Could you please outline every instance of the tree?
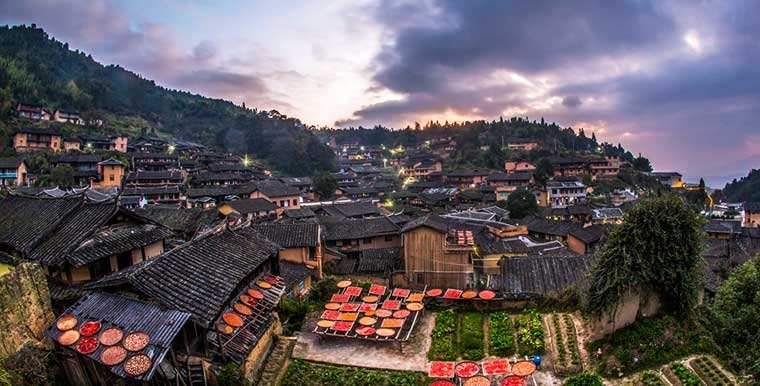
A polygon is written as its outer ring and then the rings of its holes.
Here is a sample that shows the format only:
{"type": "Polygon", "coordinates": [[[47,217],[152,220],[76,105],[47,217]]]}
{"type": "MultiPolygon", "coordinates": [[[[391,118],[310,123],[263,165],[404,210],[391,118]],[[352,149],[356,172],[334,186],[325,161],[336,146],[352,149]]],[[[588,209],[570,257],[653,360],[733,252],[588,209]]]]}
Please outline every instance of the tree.
{"type": "Polygon", "coordinates": [[[37,182],[37,186],[54,186],[69,187],[73,185],[74,181],[74,169],[70,165],[62,164],[51,169],[49,174],[42,175],[37,182]]]}
{"type": "Polygon", "coordinates": [[[554,169],[550,161],[546,158],[542,158],[536,166],[535,178],[539,184],[543,185],[553,174],[554,169]]]}
{"type": "Polygon", "coordinates": [[[565,381],[564,386],[603,386],[603,380],[601,376],[597,374],[588,372],[583,372],[583,373],[570,377],[565,381]]]}
{"type": "Polygon", "coordinates": [[[328,172],[322,172],[313,178],[314,189],[321,199],[329,199],[333,197],[338,186],[337,180],[328,172]]]}
{"type": "Polygon", "coordinates": [[[633,168],[639,171],[646,172],[651,172],[653,169],[649,160],[641,155],[640,153],[637,158],[635,158],[632,163],[633,168]]]}
{"type": "Polygon", "coordinates": [[[728,353],[727,359],[733,367],[746,370],[753,375],[756,379],[760,379],[760,289],[760,255],[738,267],[729,277],[719,289],[709,309],[710,320],[705,325],[713,328],[714,337],[719,345],[728,353]]]}
{"type": "Polygon", "coordinates": [[[519,188],[509,195],[506,201],[501,201],[502,207],[508,210],[511,218],[522,218],[538,212],[539,208],[535,197],[532,192],[524,188],[519,188]]]}
{"type": "Polygon", "coordinates": [[[689,314],[697,304],[699,291],[702,283],[700,253],[703,245],[702,218],[687,207],[681,199],[672,194],[643,200],[624,216],[623,224],[613,229],[609,235],[608,240],[593,256],[589,275],[590,279],[586,295],[586,305],[591,314],[600,315],[614,310],[622,298],[630,291],[636,291],[646,288],[659,295],[663,305],[680,314],[689,314]]]}

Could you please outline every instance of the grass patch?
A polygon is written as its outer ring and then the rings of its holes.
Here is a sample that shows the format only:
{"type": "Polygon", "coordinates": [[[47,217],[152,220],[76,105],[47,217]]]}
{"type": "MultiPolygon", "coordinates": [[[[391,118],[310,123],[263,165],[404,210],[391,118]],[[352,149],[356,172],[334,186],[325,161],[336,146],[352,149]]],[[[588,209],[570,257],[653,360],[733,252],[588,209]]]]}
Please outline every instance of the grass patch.
{"type": "Polygon", "coordinates": [[[483,326],[483,313],[469,312],[461,315],[460,334],[460,343],[459,345],[461,357],[468,360],[479,360],[483,358],[483,343],[484,339],[483,326]]]}
{"type": "Polygon", "coordinates": [[[511,356],[515,353],[514,330],[508,311],[499,311],[491,314],[490,317],[490,354],[493,355],[503,357],[511,356]]]}
{"type": "Polygon", "coordinates": [[[653,318],[643,318],[639,319],[631,325],[607,337],[588,344],[588,352],[595,353],[601,350],[602,354],[597,360],[597,370],[604,375],[616,376],[620,372],[627,374],[657,367],[695,353],[707,353],[714,352],[716,348],[714,343],[701,325],[695,322],[681,319],[668,315],[661,315],[653,318]]]}
{"type": "Polygon", "coordinates": [[[431,345],[427,355],[429,360],[438,360],[449,361],[457,359],[457,353],[455,349],[456,331],[457,323],[456,316],[452,308],[444,311],[437,313],[436,317],[435,326],[432,332],[431,341],[431,345]]]}
{"type": "Polygon", "coordinates": [[[430,381],[425,374],[416,372],[369,369],[356,367],[319,364],[298,359],[294,359],[288,367],[280,385],[285,386],[331,386],[335,385],[354,386],[374,385],[391,386],[410,386],[427,385],[430,381]]]}

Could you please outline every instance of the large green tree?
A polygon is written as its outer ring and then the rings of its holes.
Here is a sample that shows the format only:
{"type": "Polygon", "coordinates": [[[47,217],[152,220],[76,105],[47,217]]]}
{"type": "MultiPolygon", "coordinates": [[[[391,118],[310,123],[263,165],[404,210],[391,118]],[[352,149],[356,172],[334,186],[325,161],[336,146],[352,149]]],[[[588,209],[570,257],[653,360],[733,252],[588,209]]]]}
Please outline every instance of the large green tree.
{"type": "Polygon", "coordinates": [[[539,209],[536,198],[531,191],[523,188],[519,188],[509,195],[506,201],[503,201],[502,207],[506,209],[510,212],[510,217],[519,219],[537,213],[539,209]]]}
{"type": "Polygon", "coordinates": [[[313,182],[314,189],[321,199],[329,199],[333,197],[338,186],[337,180],[328,172],[322,172],[313,177],[313,182]]]}
{"type": "Polygon", "coordinates": [[[701,284],[701,261],[700,253],[703,241],[702,218],[695,212],[688,208],[680,198],[672,195],[645,199],[624,215],[623,224],[612,230],[606,243],[593,256],[590,272],[590,281],[586,298],[589,311],[598,315],[615,309],[621,299],[631,290],[635,291],[645,288],[653,291],[659,295],[664,305],[673,311],[686,314],[693,310],[698,300],[698,295],[701,284]]]}
{"type": "Polygon", "coordinates": [[[719,289],[713,302],[709,308],[712,319],[706,325],[713,328],[716,341],[725,351],[727,359],[734,367],[753,374],[756,379],[760,380],[760,257],[756,257],[737,268],[719,289]]]}

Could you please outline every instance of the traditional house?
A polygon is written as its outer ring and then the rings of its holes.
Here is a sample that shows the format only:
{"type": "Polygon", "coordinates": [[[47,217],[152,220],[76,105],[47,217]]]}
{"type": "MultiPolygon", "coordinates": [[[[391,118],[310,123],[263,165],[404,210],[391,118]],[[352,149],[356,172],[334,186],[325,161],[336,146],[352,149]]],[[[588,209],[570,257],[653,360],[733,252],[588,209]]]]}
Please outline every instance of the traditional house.
{"type": "Polygon", "coordinates": [[[325,217],[321,219],[321,223],[324,228],[325,259],[337,257],[329,250],[336,250],[342,254],[352,256],[364,250],[397,247],[401,247],[401,239],[399,233],[400,228],[387,217],[356,219],[334,218],[325,217]]]}
{"type": "MultiPolygon", "coordinates": [[[[124,272],[116,273],[84,287],[89,290],[128,293],[130,297],[159,307],[190,315],[184,326],[172,339],[169,333],[165,345],[177,351],[173,359],[179,362],[165,361],[154,374],[159,376],[158,384],[193,384],[204,383],[209,365],[237,364],[248,381],[257,373],[273,344],[275,332],[279,327],[279,321],[274,310],[285,290],[284,282],[279,276],[278,247],[250,227],[235,230],[225,229],[198,238],[124,272]],[[233,308],[255,288],[260,300],[246,302],[250,315],[236,314],[242,322],[231,327],[225,322],[233,308]]],[[[110,371],[123,378],[135,379],[122,371],[123,366],[110,367],[110,371]]],[[[113,312],[125,317],[132,309],[116,307],[113,312]]],[[[162,362],[155,354],[155,350],[146,350],[152,362],[162,362]]],[[[146,330],[151,342],[161,338],[146,330]]],[[[143,376],[138,376],[136,380],[148,380],[143,376]]],[[[131,332],[129,326],[118,326],[131,332]]],[[[152,323],[153,319],[147,318],[144,323],[152,323]]],[[[105,323],[113,323],[106,318],[105,323]]]]}
{"type": "Polygon", "coordinates": [[[407,177],[411,177],[421,179],[435,172],[442,172],[442,164],[440,160],[436,158],[428,158],[420,160],[416,160],[409,164],[405,166],[402,170],[402,174],[407,177]]]}
{"type": "Polygon", "coordinates": [[[128,201],[135,200],[142,201],[144,205],[153,204],[181,204],[185,199],[185,198],[179,185],[152,185],[150,186],[127,186],[122,190],[120,199],[128,201]]]}
{"type": "Polygon", "coordinates": [[[653,172],[649,174],[657,179],[663,185],[670,188],[682,188],[684,185],[681,174],[676,172],[653,172]]]}
{"type": "Polygon", "coordinates": [[[170,229],[182,239],[186,241],[192,240],[197,234],[210,227],[219,220],[219,215],[217,210],[209,210],[181,208],[172,208],[164,206],[152,206],[133,210],[137,215],[141,216],[170,229]]]}
{"type": "Polygon", "coordinates": [[[255,199],[238,199],[221,203],[217,208],[220,214],[224,216],[228,216],[234,213],[244,219],[244,221],[257,221],[274,220],[278,218],[278,209],[277,205],[270,201],[263,198],[257,198],[255,199]]]}
{"type": "Polygon", "coordinates": [[[251,181],[252,176],[234,172],[202,172],[193,176],[190,183],[195,187],[230,185],[239,185],[251,181]]]}
{"type": "Polygon", "coordinates": [[[554,175],[560,177],[582,176],[588,173],[587,165],[587,161],[585,158],[574,156],[569,156],[565,157],[553,157],[550,161],[554,169],[554,175]]]}
{"type": "Polygon", "coordinates": [[[410,285],[428,286],[442,288],[450,287],[455,288],[466,288],[474,284],[474,268],[472,258],[475,248],[474,236],[468,231],[449,224],[441,217],[437,215],[428,215],[406,223],[401,231],[406,279],[410,285]]]}
{"type": "Polygon", "coordinates": [[[592,222],[593,212],[592,208],[587,205],[569,205],[569,206],[550,208],[545,208],[545,216],[547,220],[556,221],[574,221],[583,224],[592,222]]]}
{"type": "Polygon", "coordinates": [[[82,144],[83,141],[78,137],[73,136],[63,137],[63,148],[64,152],[81,151],[83,147],[82,144]]]}
{"type": "Polygon", "coordinates": [[[743,220],[743,227],[760,227],[760,202],[745,202],[743,208],[744,215],[743,220]]]}
{"type": "Polygon", "coordinates": [[[567,244],[570,249],[579,254],[592,254],[595,249],[601,244],[608,231],[607,227],[600,225],[589,225],[591,226],[582,227],[578,226],[570,230],[567,237],[567,244]]]}
{"type": "Polygon", "coordinates": [[[17,116],[23,118],[39,121],[40,120],[45,121],[49,121],[51,117],[51,113],[41,106],[35,105],[27,105],[18,103],[16,108],[17,116]]]}
{"type": "Polygon", "coordinates": [[[592,219],[591,219],[594,224],[621,224],[623,221],[623,211],[619,208],[597,208],[592,210],[592,219]]]}
{"type": "Polygon", "coordinates": [[[593,178],[603,178],[614,177],[618,175],[622,167],[628,164],[621,160],[619,156],[608,155],[608,156],[592,159],[588,161],[589,170],[593,178]]]}
{"type": "Polygon", "coordinates": [[[536,149],[539,147],[539,143],[537,141],[529,139],[510,139],[507,143],[507,149],[514,151],[531,151],[536,149]]]}
{"type": "Polygon", "coordinates": [[[179,169],[179,159],[176,154],[158,153],[134,153],[133,155],[132,164],[134,169],[140,171],[158,171],[179,169]]]}
{"type": "Polygon", "coordinates": [[[183,180],[182,175],[180,171],[173,171],[163,170],[161,171],[133,171],[128,174],[125,181],[125,185],[134,187],[141,186],[177,185],[182,184],[183,180]]]}
{"type": "Polygon", "coordinates": [[[73,176],[74,184],[78,186],[90,186],[90,181],[99,177],[98,168],[98,163],[102,160],[100,155],[92,154],[68,153],[53,158],[51,162],[53,166],[66,165],[70,166],[74,171],[73,176]]]}
{"type": "Polygon", "coordinates": [[[81,195],[58,198],[34,198],[12,195],[0,201],[0,215],[3,219],[0,229],[0,250],[25,258],[37,261],[42,264],[50,278],[57,282],[69,285],[92,281],[163,253],[165,239],[173,235],[170,230],[150,222],[118,207],[114,201],[90,202],[81,195]]]}
{"type": "Polygon", "coordinates": [[[489,275],[485,281],[487,284],[486,288],[496,291],[508,298],[516,300],[522,300],[542,298],[560,298],[565,291],[574,286],[578,287],[586,278],[589,266],[589,259],[584,255],[579,255],[569,252],[567,253],[504,257],[500,263],[501,272],[499,274],[489,275]]]}
{"type": "Polygon", "coordinates": [[[570,177],[571,178],[566,178],[556,177],[546,183],[547,197],[547,201],[551,207],[562,207],[585,202],[587,196],[586,187],[579,179],[570,177]]]}
{"type": "Polygon", "coordinates": [[[128,137],[121,135],[117,135],[105,137],[94,135],[80,135],[79,137],[84,149],[91,150],[112,151],[116,151],[124,153],[127,152],[128,146],[128,137]]]}
{"type": "Polygon", "coordinates": [[[110,158],[100,162],[97,165],[98,178],[90,180],[92,189],[109,189],[121,187],[125,175],[126,165],[120,161],[110,158]]]}
{"type": "Polygon", "coordinates": [[[487,180],[489,186],[495,188],[496,200],[500,201],[508,199],[509,194],[521,187],[527,188],[533,184],[534,182],[532,173],[524,172],[516,172],[514,173],[493,173],[488,175],[487,180]]]}
{"type": "Polygon", "coordinates": [[[307,207],[311,208],[316,215],[321,215],[339,218],[339,217],[350,218],[362,218],[377,217],[381,215],[382,213],[378,207],[371,202],[367,201],[356,201],[352,202],[347,202],[327,204],[309,205],[307,207]]]}
{"type": "Polygon", "coordinates": [[[57,152],[61,150],[62,144],[62,136],[56,129],[39,127],[16,128],[13,137],[13,146],[16,151],[19,152],[35,150],[50,150],[57,152]]]}
{"type": "Polygon", "coordinates": [[[456,170],[445,174],[444,178],[447,183],[455,185],[461,188],[474,187],[485,182],[487,177],[490,173],[489,171],[480,169],[473,169],[471,170],[456,170]]]}
{"type": "Polygon", "coordinates": [[[27,184],[27,167],[25,162],[23,159],[10,157],[0,158],[0,186],[23,186],[27,184]]]}
{"type": "Polygon", "coordinates": [[[254,230],[276,244],[281,248],[278,253],[280,268],[280,273],[286,284],[288,293],[297,296],[302,296],[308,292],[313,282],[322,279],[322,258],[321,227],[315,223],[300,223],[298,224],[259,224],[251,226],[254,230]]]}
{"type": "Polygon", "coordinates": [[[54,113],[52,117],[54,121],[62,123],[70,123],[78,125],[84,125],[85,123],[78,112],[74,111],[57,109],[54,113]]]}
{"type": "Polygon", "coordinates": [[[506,160],[504,168],[507,173],[530,172],[535,172],[536,166],[532,162],[525,160],[506,160]]]}
{"type": "Polygon", "coordinates": [[[265,180],[254,183],[255,189],[250,193],[250,198],[264,198],[276,204],[280,210],[280,215],[283,210],[289,208],[300,208],[300,192],[297,188],[285,184],[277,180],[265,180]]]}

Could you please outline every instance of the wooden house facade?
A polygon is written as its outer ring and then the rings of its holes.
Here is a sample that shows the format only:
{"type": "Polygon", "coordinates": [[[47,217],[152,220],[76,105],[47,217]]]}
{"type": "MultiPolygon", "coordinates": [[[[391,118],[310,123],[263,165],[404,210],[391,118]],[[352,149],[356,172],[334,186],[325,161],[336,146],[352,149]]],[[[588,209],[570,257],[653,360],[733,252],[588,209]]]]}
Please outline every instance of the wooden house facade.
{"type": "Polygon", "coordinates": [[[472,256],[475,244],[466,240],[462,243],[454,242],[450,238],[450,228],[444,219],[436,215],[429,215],[407,223],[402,230],[404,266],[407,281],[412,285],[422,286],[426,285],[441,288],[466,288],[472,285],[474,280],[474,270],[472,256]]]}

